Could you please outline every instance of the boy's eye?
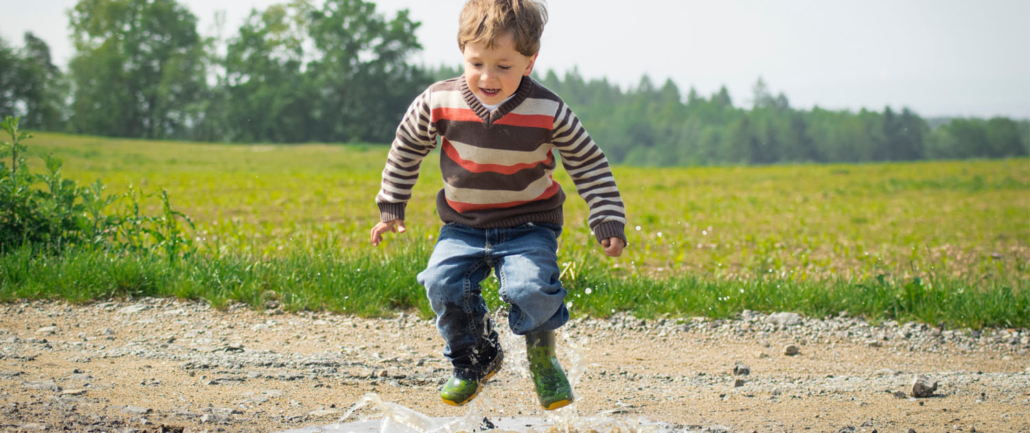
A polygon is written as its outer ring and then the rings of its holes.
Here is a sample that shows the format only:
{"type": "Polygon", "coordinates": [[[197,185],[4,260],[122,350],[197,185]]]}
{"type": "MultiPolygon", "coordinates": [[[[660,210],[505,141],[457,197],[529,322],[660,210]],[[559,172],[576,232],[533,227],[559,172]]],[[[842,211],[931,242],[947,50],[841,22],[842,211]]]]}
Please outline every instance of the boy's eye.
{"type": "Polygon", "coordinates": [[[469,63],[474,67],[481,67],[482,65],[482,63],[478,63],[472,62],[473,63],[469,63]]]}
{"type": "Polygon", "coordinates": [[[499,66],[499,69],[504,70],[506,71],[511,69],[511,66],[499,66]]]}

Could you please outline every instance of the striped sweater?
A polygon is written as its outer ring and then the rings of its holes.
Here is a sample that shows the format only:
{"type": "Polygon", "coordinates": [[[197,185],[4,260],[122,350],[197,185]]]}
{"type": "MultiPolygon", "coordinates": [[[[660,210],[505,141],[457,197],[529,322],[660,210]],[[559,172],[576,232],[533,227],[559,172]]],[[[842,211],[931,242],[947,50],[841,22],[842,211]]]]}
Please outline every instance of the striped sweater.
{"type": "Polygon", "coordinates": [[[617,237],[625,241],[625,209],[605,155],[591,139],[577,118],[558,96],[528,77],[524,77],[513,97],[492,112],[482,105],[469,88],[463,76],[432,85],[411,104],[399,126],[383,172],[381,188],[376,198],[383,222],[404,218],[405,207],[418,176],[421,160],[437,146],[437,137],[442,138],[440,162],[444,185],[437,197],[438,214],[444,222],[454,222],[478,228],[510,227],[529,222],[563,224],[562,206],[566,197],[561,186],[551,178],[557,162],[551,149],[557,149],[564,167],[574,182],[579,194],[590,205],[588,223],[598,240],[617,237]]]}

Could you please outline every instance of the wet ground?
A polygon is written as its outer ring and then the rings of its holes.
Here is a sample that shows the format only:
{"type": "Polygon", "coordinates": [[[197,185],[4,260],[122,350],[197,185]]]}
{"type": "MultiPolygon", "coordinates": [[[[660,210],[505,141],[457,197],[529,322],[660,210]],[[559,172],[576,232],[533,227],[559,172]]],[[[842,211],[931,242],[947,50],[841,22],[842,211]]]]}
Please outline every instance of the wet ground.
{"type": "MultiPolygon", "coordinates": [[[[577,403],[567,410],[548,414],[537,406],[525,371],[519,338],[505,334],[506,366],[471,407],[455,408],[439,403],[435,392],[449,370],[440,353],[443,345],[430,321],[404,314],[390,319],[366,319],[328,314],[257,312],[238,306],[219,312],[203,303],[158,299],[73,306],[59,301],[0,305],[0,431],[280,431],[332,425],[368,393],[434,418],[462,418],[474,411],[490,420],[520,417],[571,423],[590,418],[632,423],[639,419],[665,423],[678,431],[974,431],[1030,431],[1030,333],[1026,330],[947,330],[915,324],[870,324],[850,316],[815,320],[789,315],[745,314],[737,320],[666,319],[646,321],[626,316],[603,320],[577,319],[562,329],[562,362],[576,379],[577,403]],[[914,398],[911,385],[918,374],[938,385],[929,397],[914,398]],[[793,345],[797,355],[784,354],[793,345]]],[[[369,405],[357,411],[347,423],[380,414],[369,405]]]]}

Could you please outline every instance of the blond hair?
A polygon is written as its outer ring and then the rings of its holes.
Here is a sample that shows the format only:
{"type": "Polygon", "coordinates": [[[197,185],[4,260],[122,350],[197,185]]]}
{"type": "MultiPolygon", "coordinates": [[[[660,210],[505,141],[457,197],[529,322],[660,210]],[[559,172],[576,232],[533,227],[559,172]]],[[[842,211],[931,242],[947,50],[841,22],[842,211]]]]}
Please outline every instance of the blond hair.
{"type": "Polygon", "coordinates": [[[466,44],[485,41],[487,48],[493,48],[498,38],[505,34],[511,34],[514,40],[515,50],[528,57],[538,53],[541,36],[548,17],[546,7],[542,0],[469,0],[462,9],[459,20],[458,45],[463,52],[466,44]]]}

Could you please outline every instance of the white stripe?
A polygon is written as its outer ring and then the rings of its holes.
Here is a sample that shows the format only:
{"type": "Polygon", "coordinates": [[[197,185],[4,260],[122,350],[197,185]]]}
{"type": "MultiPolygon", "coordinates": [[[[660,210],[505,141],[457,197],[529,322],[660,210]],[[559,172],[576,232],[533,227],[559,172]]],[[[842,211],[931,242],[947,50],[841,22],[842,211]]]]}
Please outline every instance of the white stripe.
{"type": "Polygon", "coordinates": [[[598,165],[599,166],[606,162],[606,158],[602,158],[593,164],[589,166],[585,167],[577,168],[570,170],[566,166],[566,171],[573,179],[586,177],[590,177],[587,173],[598,169],[598,165]]]}
{"type": "Polygon", "coordinates": [[[459,90],[447,90],[443,91],[434,91],[430,110],[437,108],[455,108],[466,109],[470,108],[464,99],[463,93],[459,90]]]}
{"type": "Polygon", "coordinates": [[[518,105],[511,113],[522,115],[540,115],[553,116],[557,110],[560,104],[556,101],[546,99],[534,98],[527,98],[524,102],[518,105]]]}
{"type": "Polygon", "coordinates": [[[545,176],[532,183],[525,189],[520,191],[484,190],[465,188],[460,188],[452,186],[446,182],[444,184],[445,195],[449,200],[471,204],[496,204],[520,201],[527,201],[535,199],[545,192],[551,185],[553,181],[550,177],[545,176]]]}
{"type": "Polygon", "coordinates": [[[544,161],[553,147],[546,143],[541,145],[537,150],[530,152],[526,152],[509,150],[487,149],[452,140],[450,142],[461,158],[479,164],[495,164],[505,166],[510,166],[518,164],[536,163],[544,161]]]}

